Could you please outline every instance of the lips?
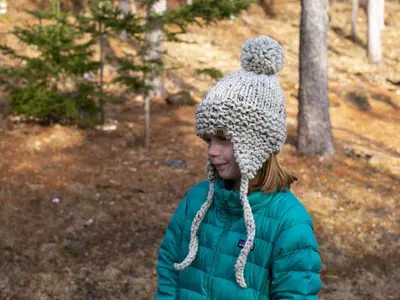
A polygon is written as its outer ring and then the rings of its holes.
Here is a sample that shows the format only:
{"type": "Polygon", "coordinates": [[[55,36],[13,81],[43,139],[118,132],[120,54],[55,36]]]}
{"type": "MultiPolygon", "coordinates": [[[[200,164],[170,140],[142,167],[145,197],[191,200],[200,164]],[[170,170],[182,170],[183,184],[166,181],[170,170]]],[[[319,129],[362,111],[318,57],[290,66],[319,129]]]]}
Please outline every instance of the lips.
{"type": "Polygon", "coordinates": [[[214,166],[218,169],[222,167],[227,165],[229,163],[215,163],[214,166]]]}

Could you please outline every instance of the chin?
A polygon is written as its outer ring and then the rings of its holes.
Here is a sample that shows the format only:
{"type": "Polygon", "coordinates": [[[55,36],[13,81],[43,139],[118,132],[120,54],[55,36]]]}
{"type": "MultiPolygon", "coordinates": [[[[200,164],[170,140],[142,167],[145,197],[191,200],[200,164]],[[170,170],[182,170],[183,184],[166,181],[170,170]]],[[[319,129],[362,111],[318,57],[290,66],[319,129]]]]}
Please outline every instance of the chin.
{"type": "Polygon", "coordinates": [[[233,176],[232,176],[229,174],[223,174],[219,173],[219,177],[225,180],[234,180],[233,176]]]}

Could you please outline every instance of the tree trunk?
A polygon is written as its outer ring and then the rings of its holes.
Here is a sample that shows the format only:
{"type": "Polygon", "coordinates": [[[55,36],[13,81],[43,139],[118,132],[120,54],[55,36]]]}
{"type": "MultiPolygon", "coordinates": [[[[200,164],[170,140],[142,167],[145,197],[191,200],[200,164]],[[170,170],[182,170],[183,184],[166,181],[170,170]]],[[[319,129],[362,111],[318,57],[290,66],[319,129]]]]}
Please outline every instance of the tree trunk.
{"type": "MultiPolygon", "coordinates": [[[[136,12],[136,6],[133,0],[121,0],[119,3],[121,11],[122,11],[122,15],[121,17],[123,18],[130,13],[135,14],[136,12]]],[[[126,41],[128,37],[126,31],[123,31],[120,36],[120,38],[124,41],[126,41]]]]}
{"type": "Polygon", "coordinates": [[[0,15],[3,14],[7,14],[7,1],[5,0],[0,0],[0,15]]]}
{"type": "MultiPolygon", "coordinates": [[[[148,49],[146,51],[147,55],[147,59],[153,60],[162,59],[162,45],[163,35],[162,31],[160,27],[159,27],[151,31],[146,34],[146,45],[148,45],[148,49]]],[[[147,83],[153,87],[149,93],[149,97],[166,97],[166,92],[163,79],[162,74],[157,74],[154,71],[151,75],[150,73],[147,83]]],[[[167,9],[167,5],[166,0],[160,0],[151,5],[149,5],[147,9],[147,15],[149,16],[153,13],[159,14],[163,14],[167,9]]]]}
{"type": "MultiPolygon", "coordinates": [[[[151,72],[146,76],[145,83],[150,86],[151,84],[152,88],[150,91],[146,91],[144,96],[145,104],[145,120],[144,143],[146,147],[150,145],[150,101],[152,97],[166,97],[166,93],[163,80],[162,74],[156,74],[156,72],[151,72]]],[[[161,28],[159,27],[147,33],[145,37],[146,41],[146,45],[145,54],[146,60],[153,60],[162,58],[162,40],[163,36],[161,28]]],[[[151,13],[162,14],[166,11],[167,7],[166,0],[160,0],[147,7],[147,19],[153,14],[151,13]]]]}
{"type": "Polygon", "coordinates": [[[100,116],[101,124],[104,124],[105,118],[104,105],[103,86],[104,66],[104,36],[102,32],[103,28],[101,23],[99,23],[99,31],[101,32],[99,44],[100,50],[100,61],[99,65],[100,73],[100,85],[99,83],[100,91],[100,99],[99,103],[100,111],[100,116]]]}
{"type": "Polygon", "coordinates": [[[368,58],[371,63],[380,63],[382,59],[381,38],[381,28],[380,30],[381,22],[381,12],[380,8],[381,6],[379,0],[369,0],[367,9],[368,19],[368,58]]]}
{"type": "Polygon", "coordinates": [[[145,119],[144,138],[144,143],[145,147],[148,147],[150,144],[150,98],[148,92],[149,91],[146,91],[144,97],[145,105],[144,109],[145,115],[145,119]]]}
{"type": "Polygon", "coordinates": [[[385,26],[385,0],[380,0],[380,27],[382,30],[385,26]]]}
{"type": "Polygon", "coordinates": [[[321,154],[334,155],[331,125],[329,112],[328,89],[328,51],[327,42],[328,20],[328,0],[301,0],[302,9],[300,35],[300,78],[299,101],[298,128],[298,137],[297,148],[300,153],[311,155],[321,154]]]}
{"type": "Polygon", "coordinates": [[[358,15],[359,1],[357,0],[353,0],[352,15],[352,38],[355,43],[358,39],[358,34],[357,25],[358,15]]]}

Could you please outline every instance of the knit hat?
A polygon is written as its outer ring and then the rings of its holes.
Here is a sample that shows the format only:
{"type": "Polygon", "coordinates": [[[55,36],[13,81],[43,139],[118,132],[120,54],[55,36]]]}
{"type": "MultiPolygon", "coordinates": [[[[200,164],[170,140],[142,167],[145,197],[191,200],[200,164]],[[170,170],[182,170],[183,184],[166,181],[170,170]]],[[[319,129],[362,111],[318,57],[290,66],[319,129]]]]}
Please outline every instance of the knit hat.
{"type": "MultiPolygon", "coordinates": [[[[286,138],[286,115],[284,95],[275,74],[281,70],[284,62],[283,51],[278,42],[267,36],[260,36],[246,41],[242,48],[241,59],[241,69],[224,77],[212,87],[204,97],[195,114],[197,134],[200,137],[222,133],[232,142],[235,158],[241,172],[240,197],[244,212],[244,218],[247,234],[247,241],[242,249],[235,265],[235,272],[237,283],[243,288],[247,287],[244,277],[244,269],[249,251],[252,249],[255,235],[255,222],[247,196],[250,182],[268,159],[270,154],[280,152],[286,138]]],[[[189,253],[183,262],[174,265],[175,269],[180,270],[190,265],[196,256],[198,248],[198,233],[199,227],[213,201],[214,191],[214,181],[218,172],[209,158],[207,164],[207,174],[209,181],[209,192],[206,201],[197,213],[192,223],[189,249],[189,253]]]]}

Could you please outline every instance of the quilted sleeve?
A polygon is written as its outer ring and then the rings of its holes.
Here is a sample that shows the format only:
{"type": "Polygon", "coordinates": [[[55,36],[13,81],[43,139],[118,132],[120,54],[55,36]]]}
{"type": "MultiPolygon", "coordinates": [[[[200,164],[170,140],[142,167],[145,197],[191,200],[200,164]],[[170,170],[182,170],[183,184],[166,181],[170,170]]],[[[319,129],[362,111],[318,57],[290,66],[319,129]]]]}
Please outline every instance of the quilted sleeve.
{"type": "Polygon", "coordinates": [[[322,285],[319,274],[321,266],[321,261],[318,250],[318,246],[314,234],[312,222],[311,218],[303,206],[299,205],[295,205],[286,210],[281,220],[279,227],[280,232],[274,246],[273,253],[272,275],[271,288],[271,297],[273,300],[284,299],[291,299],[295,300],[300,299],[305,300],[318,299],[318,294],[322,285]]]}
{"type": "Polygon", "coordinates": [[[179,249],[181,244],[182,232],[187,210],[187,197],[180,204],[174,214],[167,228],[166,233],[159,249],[157,272],[158,272],[158,288],[156,296],[156,300],[177,299],[178,287],[178,271],[174,269],[173,264],[178,262],[179,249]]]}

